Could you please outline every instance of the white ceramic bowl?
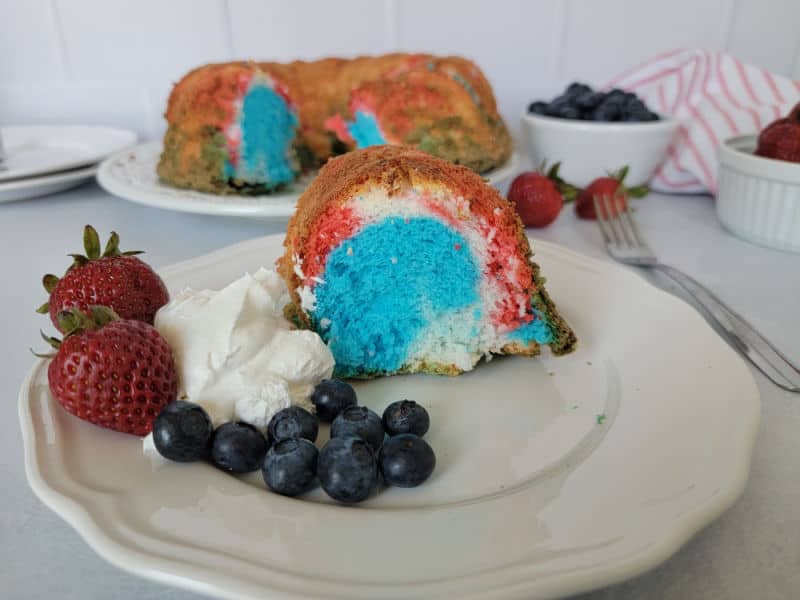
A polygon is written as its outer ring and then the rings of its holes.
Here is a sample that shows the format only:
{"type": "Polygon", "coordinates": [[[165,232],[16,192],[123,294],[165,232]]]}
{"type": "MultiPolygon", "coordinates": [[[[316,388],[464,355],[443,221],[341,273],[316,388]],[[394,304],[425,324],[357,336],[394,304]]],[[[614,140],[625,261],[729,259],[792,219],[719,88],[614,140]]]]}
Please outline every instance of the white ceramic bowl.
{"type": "Polygon", "coordinates": [[[752,154],[757,144],[757,135],[743,135],[726,140],[719,150],[720,161],[716,205],[718,216],[723,225],[738,237],[762,245],[782,250],[800,253],[800,164],[757,156],[752,154]]]}
{"type": "Polygon", "coordinates": [[[665,156],[669,145],[677,129],[677,122],[667,116],[661,116],[661,120],[641,123],[601,122],[562,119],[525,113],[522,117],[523,134],[533,163],[537,165],[546,159],[548,163],[561,162],[561,175],[569,182],[580,187],[585,187],[594,179],[628,164],[629,174],[625,181],[629,187],[647,183],[665,156]]]}

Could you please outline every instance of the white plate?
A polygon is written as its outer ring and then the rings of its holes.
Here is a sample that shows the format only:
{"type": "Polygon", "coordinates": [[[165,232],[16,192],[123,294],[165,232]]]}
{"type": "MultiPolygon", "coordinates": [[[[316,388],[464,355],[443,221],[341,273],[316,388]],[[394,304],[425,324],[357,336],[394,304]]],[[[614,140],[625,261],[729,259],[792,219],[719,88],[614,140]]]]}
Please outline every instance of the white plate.
{"type": "Polygon", "coordinates": [[[0,203],[26,199],[48,195],[75,187],[91,179],[96,175],[98,167],[96,164],[90,166],[43,176],[0,182],[0,203]]]}
{"type": "MultiPolygon", "coordinates": [[[[386,489],[358,508],[331,505],[317,489],[304,500],[286,498],[264,491],[258,472],[239,480],[204,464],[150,466],[137,438],[103,430],[72,417],[55,404],[47,391],[45,363],[39,361],[22,387],[19,403],[28,479],[39,497],[78,530],[97,552],[119,567],[162,582],[226,598],[459,598],[546,598],[575,593],[628,578],[658,564],[733,503],[745,485],[759,419],[760,398],[748,368],[692,308],[625,270],[539,241],[536,249],[551,291],[580,338],[579,350],[567,357],[501,358],[456,378],[414,375],[358,383],[359,402],[379,411],[392,400],[412,397],[427,407],[433,424],[427,436],[439,460],[432,478],[418,489],[386,489]]],[[[161,271],[171,291],[187,285],[219,287],[248,270],[271,264],[281,251],[280,235],[246,242],[161,271]]]]}
{"type": "MultiPolygon", "coordinates": [[[[280,192],[256,196],[220,195],[173,187],[161,181],[157,176],[156,169],[162,149],[162,142],[151,142],[138,145],[130,150],[112,156],[102,163],[98,175],[98,183],[112,194],[131,201],[154,207],[184,212],[225,216],[250,217],[271,220],[286,221],[294,212],[297,199],[313,178],[313,174],[307,175],[280,192]]],[[[504,165],[483,175],[493,186],[500,187],[515,173],[518,158],[515,152],[504,165]]]]}
{"type": "Polygon", "coordinates": [[[105,127],[85,126],[11,126],[0,129],[6,154],[5,169],[0,170],[0,182],[61,171],[99,162],[112,154],[136,143],[136,134],[131,131],[105,127]]]}

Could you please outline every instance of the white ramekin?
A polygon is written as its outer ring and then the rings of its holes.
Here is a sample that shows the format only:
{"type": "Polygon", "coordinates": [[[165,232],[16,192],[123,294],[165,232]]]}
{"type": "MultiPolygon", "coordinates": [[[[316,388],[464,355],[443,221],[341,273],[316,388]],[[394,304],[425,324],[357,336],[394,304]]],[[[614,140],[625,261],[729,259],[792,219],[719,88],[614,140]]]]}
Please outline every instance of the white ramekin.
{"type": "Polygon", "coordinates": [[[545,160],[549,163],[561,162],[560,174],[566,181],[583,188],[596,178],[627,165],[630,169],[625,182],[629,187],[647,183],[666,155],[668,147],[677,129],[677,121],[665,115],[658,121],[637,123],[615,122],[600,122],[563,119],[525,113],[522,117],[523,136],[534,165],[538,165],[545,160]]]}
{"type": "Polygon", "coordinates": [[[790,252],[800,252],[800,164],[760,157],[753,154],[757,141],[757,135],[743,135],[726,140],[719,150],[720,162],[716,203],[717,213],[722,225],[739,237],[754,243],[790,252]]]}

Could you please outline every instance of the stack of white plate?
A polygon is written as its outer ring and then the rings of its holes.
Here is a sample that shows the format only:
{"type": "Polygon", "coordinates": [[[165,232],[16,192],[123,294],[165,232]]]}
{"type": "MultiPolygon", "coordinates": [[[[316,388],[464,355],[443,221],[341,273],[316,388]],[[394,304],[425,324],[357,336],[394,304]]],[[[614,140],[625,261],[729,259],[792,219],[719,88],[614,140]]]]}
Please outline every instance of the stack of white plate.
{"type": "Polygon", "coordinates": [[[0,129],[5,158],[0,163],[0,203],[42,196],[72,188],[94,177],[101,161],[110,155],[133,145],[136,141],[136,134],[131,131],[104,127],[84,126],[9,126],[0,129]]]}

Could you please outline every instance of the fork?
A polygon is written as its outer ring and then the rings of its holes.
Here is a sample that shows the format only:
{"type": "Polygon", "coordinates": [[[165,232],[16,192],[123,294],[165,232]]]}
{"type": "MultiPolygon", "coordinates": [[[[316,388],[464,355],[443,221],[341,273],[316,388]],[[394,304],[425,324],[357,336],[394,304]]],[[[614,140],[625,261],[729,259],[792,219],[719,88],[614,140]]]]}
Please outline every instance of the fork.
{"type": "Polygon", "coordinates": [[[687,291],[702,308],[710,320],[716,324],[726,340],[777,386],[789,391],[800,392],[800,369],[796,366],[757,331],[743,318],[697,281],[679,270],[660,262],[646,243],[639,230],[629,206],[623,197],[595,195],[593,199],[598,223],[608,251],[612,258],[622,263],[648,269],[652,269],[664,274],[687,291]]]}

